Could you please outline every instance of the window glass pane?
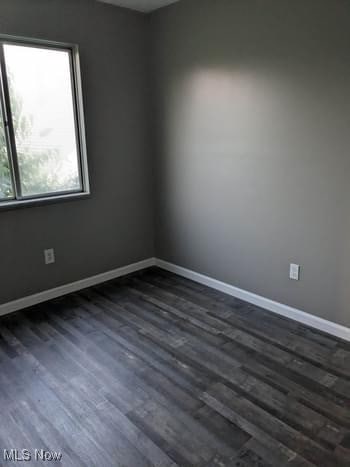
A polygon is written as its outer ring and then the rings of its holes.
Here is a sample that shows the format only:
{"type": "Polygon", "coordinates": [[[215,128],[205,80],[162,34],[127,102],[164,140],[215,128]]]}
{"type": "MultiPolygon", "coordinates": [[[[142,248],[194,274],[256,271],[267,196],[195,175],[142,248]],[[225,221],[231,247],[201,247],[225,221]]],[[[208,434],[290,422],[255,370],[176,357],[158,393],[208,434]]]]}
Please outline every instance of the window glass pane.
{"type": "Polygon", "coordinates": [[[22,195],[27,196],[59,192],[81,190],[80,183],[78,157],[71,78],[70,55],[69,51],[19,45],[5,44],[4,49],[8,79],[12,114],[19,167],[22,195]]]}
{"type": "Polygon", "coordinates": [[[4,125],[1,110],[0,108],[0,200],[4,199],[13,198],[13,191],[10,172],[9,162],[7,150],[7,146],[6,142],[4,125]]]}

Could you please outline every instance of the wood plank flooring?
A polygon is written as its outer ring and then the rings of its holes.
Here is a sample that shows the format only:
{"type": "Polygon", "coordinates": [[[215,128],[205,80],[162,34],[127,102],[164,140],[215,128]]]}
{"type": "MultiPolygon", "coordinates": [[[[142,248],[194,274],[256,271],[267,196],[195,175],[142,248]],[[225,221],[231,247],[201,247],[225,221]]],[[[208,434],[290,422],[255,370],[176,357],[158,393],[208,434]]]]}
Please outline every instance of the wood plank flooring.
{"type": "MultiPolygon", "coordinates": [[[[216,291],[156,268],[150,269],[0,319],[0,466],[12,464],[3,458],[3,449],[27,449],[32,453],[37,449],[62,452],[62,460],[55,465],[95,467],[106,467],[247,466],[316,466],[321,467],[350,466],[350,344],[275,315],[216,291]]],[[[24,465],[39,465],[34,459],[24,465]]]]}

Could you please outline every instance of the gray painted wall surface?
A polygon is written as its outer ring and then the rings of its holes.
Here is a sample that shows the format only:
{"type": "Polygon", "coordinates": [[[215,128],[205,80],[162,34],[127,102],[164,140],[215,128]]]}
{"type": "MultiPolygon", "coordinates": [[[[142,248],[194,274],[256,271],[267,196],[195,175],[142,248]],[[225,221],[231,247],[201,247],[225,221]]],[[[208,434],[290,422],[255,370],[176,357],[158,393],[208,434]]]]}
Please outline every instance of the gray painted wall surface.
{"type": "Polygon", "coordinates": [[[88,0],[0,0],[0,33],[42,38],[57,41],[77,43],[80,47],[80,52],[85,110],[88,154],[92,195],[90,199],[11,211],[0,211],[0,236],[1,246],[0,269],[0,303],[86,277],[149,257],[154,255],[151,156],[149,138],[148,21],[143,15],[88,0]],[[58,262],[52,266],[44,266],[42,249],[54,246],[58,262]]]}
{"type": "Polygon", "coordinates": [[[248,290],[342,324],[350,326],[350,2],[343,0],[186,0],[152,14],[157,122],[157,176],[158,180],[156,244],[157,256],[248,290]],[[289,262],[302,264],[301,282],[288,280],[289,262]]]}
{"type": "Polygon", "coordinates": [[[0,33],[78,43],[80,48],[92,197],[88,199],[20,210],[0,211],[0,237],[2,248],[0,262],[0,303],[76,280],[154,255],[154,233],[157,256],[341,324],[350,325],[350,183],[350,60],[350,3],[345,0],[186,0],[153,14],[150,18],[89,0],[0,0],[0,33]],[[287,278],[290,261],[302,264],[302,280],[294,283],[287,278]],[[55,266],[44,267],[42,249],[55,247],[57,259],[55,266]],[[153,37],[153,90],[149,85],[149,26],[153,37]],[[156,158],[156,233],[153,227],[153,154],[156,158]]]}

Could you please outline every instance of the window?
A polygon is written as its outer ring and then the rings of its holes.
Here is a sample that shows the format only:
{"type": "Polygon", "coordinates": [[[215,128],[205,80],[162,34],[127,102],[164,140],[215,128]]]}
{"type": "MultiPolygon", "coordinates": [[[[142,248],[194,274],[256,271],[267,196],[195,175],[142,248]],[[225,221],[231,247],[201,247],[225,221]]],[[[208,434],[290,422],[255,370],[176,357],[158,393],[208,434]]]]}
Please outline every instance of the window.
{"type": "Polygon", "coordinates": [[[87,194],[89,190],[88,181],[82,105],[77,49],[76,47],[38,42],[32,43],[21,40],[0,39],[0,77],[1,81],[0,138],[0,206],[19,205],[25,203],[87,194]]]}

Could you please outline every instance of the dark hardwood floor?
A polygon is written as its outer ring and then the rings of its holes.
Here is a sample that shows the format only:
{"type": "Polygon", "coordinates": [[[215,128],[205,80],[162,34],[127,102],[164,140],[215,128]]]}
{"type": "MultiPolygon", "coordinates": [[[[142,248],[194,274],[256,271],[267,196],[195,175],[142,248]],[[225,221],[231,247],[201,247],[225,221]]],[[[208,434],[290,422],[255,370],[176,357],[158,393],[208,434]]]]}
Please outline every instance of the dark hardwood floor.
{"type": "MultiPolygon", "coordinates": [[[[62,453],[61,465],[78,467],[201,466],[316,466],[321,467],[350,466],[350,344],[156,268],[96,287],[0,319],[0,465],[10,465],[3,458],[3,449],[43,449],[62,453]]],[[[39,465],[34,459],[24,465],[39,465]]]]}

